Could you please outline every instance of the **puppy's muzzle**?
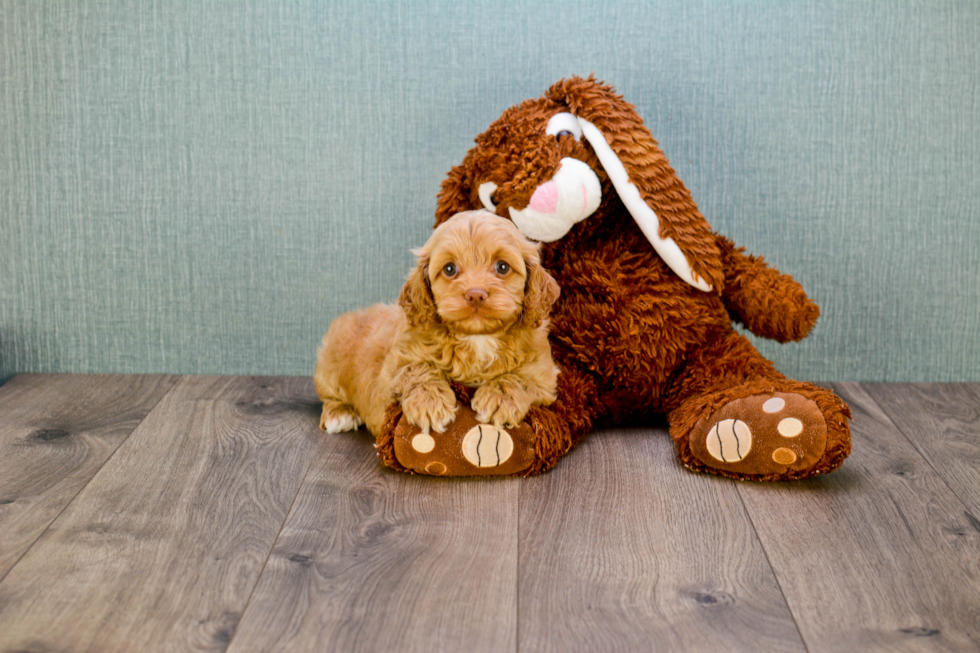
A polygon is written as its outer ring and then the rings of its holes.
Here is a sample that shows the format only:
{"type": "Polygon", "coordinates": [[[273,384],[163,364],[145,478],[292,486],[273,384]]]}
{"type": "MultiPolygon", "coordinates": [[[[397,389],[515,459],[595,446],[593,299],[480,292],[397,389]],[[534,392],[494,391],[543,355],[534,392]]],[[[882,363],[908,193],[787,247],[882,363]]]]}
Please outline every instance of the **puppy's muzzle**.
{"type": "Polygon", "coordinates": [[[484,304],[488,297],[488,293],[484,290],[479,288],[468,289],[464,295],[464,297],[469,304],[474,308],[479,308],[484,304]]]}

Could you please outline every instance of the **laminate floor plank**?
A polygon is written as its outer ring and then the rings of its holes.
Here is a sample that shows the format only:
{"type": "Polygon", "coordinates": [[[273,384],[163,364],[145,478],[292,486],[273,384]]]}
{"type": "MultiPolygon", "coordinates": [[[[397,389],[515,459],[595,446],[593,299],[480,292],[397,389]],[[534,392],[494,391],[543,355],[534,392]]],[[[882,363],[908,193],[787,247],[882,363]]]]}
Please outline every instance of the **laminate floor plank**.
{"type": "Polygon", "coordinates": [[[20,375],[0,388],[0,652],[85,651],[623,651],[642,650],[975,651],[980,649],[980,517],[978,513],[978,385],[832,385],[854,408],[853,454],[836,473],[804,481],[760,484],[689,473],[680,466],[664,429],[626,429],[595,433],[548,474],[528,479],[438,479],[397,474],[380,466],[365,432],[326,437],[318,428],[319,406],[309,378],[20,375]]]}
{"type": "Polygon", "coordinates": [[[831,474],[793,483],[737,485],[809,651],[976,651],[980,646],[980,534],[968,517],[962,503],[860,384],[831,384],[837,393],[849,403],[855,415],[852,424],[853,452],[840,469],[831,474]]]}
{"type": "Polygon", "coordinates": [[[183,376],[0,584],[0,651],[221,651],[225,650],[320,440],[316,399],[310,379],[183,376]]]}
{"type": "Polygon", "coordinates": [[[73,375],[67,374],[21,374],[0,387],[0,579],[4,578],[8,572],[113,454],[177,380],[174,376],[73,375]]]}
{"type": "Polygon", "coordinates": [[[953,384],[862,384],[863,388],[888,415],[895,425],[968,507],[980,529],[980,384],[953,384]]]}
{"type": "Polygon", "coordinates": [[[688,472],[678,463],[666,429],[595,432],[550,474],[522,480],[520,521],[520,651],[805,651],[802,640],[732,480],[688,472]]]}
{"type": "Polygon", "coordinates": [[[445,479],[401,474],[380,466],[367,432],[323,436],[309,473],[228,651],[400,651],[489,651],[515,651],[517,623],[517,507],[519,478],[445,479]]]}

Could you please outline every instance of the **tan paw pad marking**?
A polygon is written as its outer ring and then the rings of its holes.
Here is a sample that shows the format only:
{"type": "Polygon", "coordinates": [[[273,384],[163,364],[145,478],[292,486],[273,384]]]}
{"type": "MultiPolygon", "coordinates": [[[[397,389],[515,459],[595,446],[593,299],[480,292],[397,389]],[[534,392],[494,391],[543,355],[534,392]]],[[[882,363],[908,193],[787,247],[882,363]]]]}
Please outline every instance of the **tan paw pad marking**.
{"type": "Polygon", "coordinates": [[[435,461],[427,463],[424,469],[426,473],[436,476],[442,475],[446,473],[447,469],[446,465],[441,462],[435,461]]]}
{"type": "Polygon", "coordinates": [[[783,447],[773,450],[772,457],[773,461],[781,465],[789,465],[797,461],[797,454],[790,449],[783,447]]]}
{"type": "Polygon", "coordinates": [[[763,411],[771,414],[780,412],[785,406],[785,400],[779,397],[772,397],[766,401],[762,406],[763,411]]]}
{"type": "Polygon", "coordinates": [[[430,453],[435,447],[435,440],[428,433],[419,433],[412,438],[411,443],[414,450],[420,453],[430,453]]]}
{"type": "Polygon", "coordinates": [[[778,433],[784,437],[790,438],[798,436],[803,430],[803,424],[799,419],[793,418],[786,418],[781,420],[777,426],[778,433]]]}
{"type": "Polygon", "coordinates": [[[752,438],[751,430],[744,422],[734,419],[727,419],[719,422],[712,427],[708,434],[706,444],[709,453],[716,459],[723,462],[737,462],[743,460],[751,450],[752,438]]]}
{"type": "Polygon", "coordinates": [[[513,452],[514,446],[513,440],[507,432],[490,425],[478,425],[469,430],[463,438],[462,443],[462,453],[468,462],[476,467],[495,467],[501,465],[508,460],[513,452]]]}

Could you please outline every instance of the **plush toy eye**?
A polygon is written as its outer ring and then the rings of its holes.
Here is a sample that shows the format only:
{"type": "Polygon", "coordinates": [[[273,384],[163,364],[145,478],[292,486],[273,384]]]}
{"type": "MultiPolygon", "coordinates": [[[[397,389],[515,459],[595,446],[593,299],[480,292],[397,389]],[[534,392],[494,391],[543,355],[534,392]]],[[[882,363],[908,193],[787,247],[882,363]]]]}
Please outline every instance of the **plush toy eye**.
{"type": "Polygon", "coordinates": [[[447,263],[442,269],[442,273],[448,278],[455,277],[458,271],[457,266],[453,263],[447,263]]]}
{"type": "Polygon", "coordinates": [[[503,261],[498,261],[495,265],[495,269],[498,275],[505,275],[509,272],[511,268],[509,264],[503,261]]]}
{"type": "Polygon", "coordinates": [[[546,134],[555,136],[558,139],[567,134],[574,136],[576,140],[580,140],[582,135],[582,129],[577,117],[570,113],[558,113],[550,119],[546,128],[546,134]]]}
{"type": "Polygon", "coordinates": [[[573,135],[570,131],[566,130],[563,130],[559,132],[555,135],[556,140],[560,140],[563,136],[569,135],[573,135]]]}

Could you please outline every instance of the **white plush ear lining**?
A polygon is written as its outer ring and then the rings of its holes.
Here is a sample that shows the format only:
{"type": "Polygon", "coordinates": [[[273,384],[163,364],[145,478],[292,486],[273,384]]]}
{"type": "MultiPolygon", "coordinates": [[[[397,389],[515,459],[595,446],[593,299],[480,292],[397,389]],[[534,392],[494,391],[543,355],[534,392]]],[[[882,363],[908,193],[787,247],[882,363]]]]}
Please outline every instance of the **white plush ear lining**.
{"type": "Polygon", "coordinates": [[[603,167],[609,176],[621,200],[655,250],[670,268],[682,279],[694,287],[706,292],[711,291],[712,287],[694,273],[685,255],[673,239],[659,237],[659,219],[651,207],[643,200],[637,187],[629,180],[629,176],[619,158],[609,145],[601,131],[588,121],[579,117],[578,122],[585,138],[589,142],[603,167]]]}
{"type": "Polygon", "coordinates": [[[479,197],[485,209],[491,212],[496,212],[496,207],[491,200],[492,195],[497,188],[497,185],[493,182],[484,182],[479,186],[478,191],[479,197]]]}

